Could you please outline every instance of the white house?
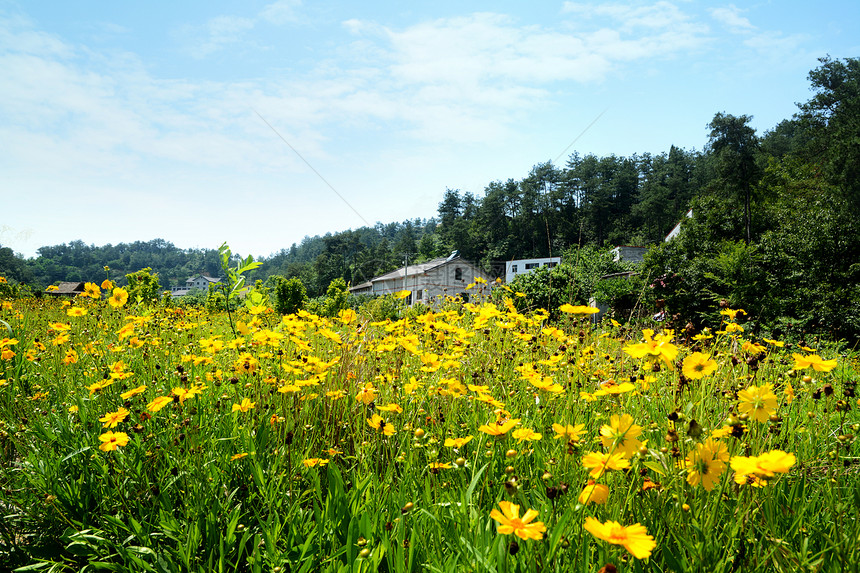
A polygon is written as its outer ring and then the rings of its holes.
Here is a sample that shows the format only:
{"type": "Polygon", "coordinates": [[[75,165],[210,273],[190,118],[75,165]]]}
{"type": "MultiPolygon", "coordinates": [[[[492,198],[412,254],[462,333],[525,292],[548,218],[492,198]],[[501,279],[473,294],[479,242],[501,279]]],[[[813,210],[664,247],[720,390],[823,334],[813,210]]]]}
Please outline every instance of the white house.
{"type": "Polygon", "coordinates": [[[197,289],[203,291],[208,291],[209,285],[212,284],[220,284],[221,279],[204,275],[195,275],[187,279],[185,287],[171,287],[171,297],[185,296],[192,289],[197,289]]]}
{"type": "Polygon", "coordinates": [[[610,252],[612,253],[614,262],[621,262],[642,263],[644,259],[644,255],[648,251],[648,247],[640,246],[634,246],[623,245],[613,248],[610,252]]]}
{"type": "Polygon", "coordinates": [[[518,275],[527,274],[543,266],[551,268],[556,266],[561,263],[561,257],[550,257],[546,258],[541,258],[514,260],[506,262],[505,277],[505,282],[510,283],[518,275]]]}
{"type": "MultiPolygon", "coordinates": [[[[664,242],[668,242],[676,237],[680,234],[681,225],[683,221],[683,219],[677,223],[664,239],[664,242]]],[[[691,207],[686,214],[686,218],[692,218],[693,214],[693,210],[691,207]]]]}
{"type": "Polygon", "coordinates": [[[464,259],[456,251],[448,257],[439,258],[423,263],[405,266],[350,288],[351,293],[358,294],[386,295],[406,290],[411,293],[407,300],[410,304],[417,302],[428,302],[437,297],[448,295],[470,294],[465,288],[477,278],[490,282],[494,279],[479,267],[464,259]]]}

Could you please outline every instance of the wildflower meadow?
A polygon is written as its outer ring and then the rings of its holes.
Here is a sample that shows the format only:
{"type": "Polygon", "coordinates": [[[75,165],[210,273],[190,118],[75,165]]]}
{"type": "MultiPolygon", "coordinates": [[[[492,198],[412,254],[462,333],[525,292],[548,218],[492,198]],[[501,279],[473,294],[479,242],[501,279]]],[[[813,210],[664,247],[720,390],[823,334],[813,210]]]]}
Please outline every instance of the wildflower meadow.
{"type": "Polygon", "coordinates": [[[860,566],[860,477],[857,354],[833,341],[793,341],[754,337],[742,309],[719,308],[721,328],[702,332],[666,330],[658,323],[591,322],[591,307],[560,305],[561,319],[552,321],[548,310],[517,310],[514,291],[493,299],[476,294],[468,304],[453,298],[431,306],[400,307],[399,318],[375,322],[358,307],[327,318],[304,311],[281,316],[259,297],[229,314],[173,305],[167,300],[143,303],[107,280],[73,299],[19,298],[0,302],[0,568],[28,571],[475,572],[750,571],[857,571],[860,566]]]}

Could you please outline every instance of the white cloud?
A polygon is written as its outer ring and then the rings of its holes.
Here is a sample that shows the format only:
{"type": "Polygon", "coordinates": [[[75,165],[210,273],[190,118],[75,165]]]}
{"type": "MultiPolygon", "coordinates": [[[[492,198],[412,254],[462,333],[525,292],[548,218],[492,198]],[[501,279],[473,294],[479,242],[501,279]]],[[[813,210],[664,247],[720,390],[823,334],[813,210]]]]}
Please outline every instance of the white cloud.
{"type": "Polygon", "coordinates": [[[741,10],[732,4],[726,7],[715,8],[710,11],[712,17],[716,20],[724,25],[731,31],[736,33],[741,32],[748,32],[757,29],[746,17],[741,16],[741,10]]]}
{"type": "Polygon", "coordinates": [[[298,18],[296,10],[301,4],[301,0],[278,0],[265,6],[259,13],[259,17],[275,25],[282,25],[288,23],[295,22],[298,18]]]}
{"type": "Polygon", "coordinates": [[[205,38],[199,43],[191,48],[191,55],[198,59],[202,59],[226,46],[239,42],[246,32],[254,28],[255,23],[252,19],[235,16],[219,16],[209,20],[204,26],[205,38]]]}

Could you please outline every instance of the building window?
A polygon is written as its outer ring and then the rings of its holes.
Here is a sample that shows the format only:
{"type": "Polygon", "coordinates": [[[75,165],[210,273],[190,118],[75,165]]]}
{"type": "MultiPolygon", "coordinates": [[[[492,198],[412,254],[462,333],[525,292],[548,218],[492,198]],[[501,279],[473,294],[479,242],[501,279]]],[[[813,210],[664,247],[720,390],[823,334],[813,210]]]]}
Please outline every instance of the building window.
{"type": "Polygon", "coordinates": [[[416,293],[416,300],[422,300],[423,298],[423,290],[417,290],[416,293]]]}
{"type": "Polygon", "coordinates": [[[455,269],[455,280],[462,281],[462,269],[458,267],[456,268],[455,269]]]}
{"type": "Polygon", "coordinates": [[[511,268],[511,272],[513,273],[517,273],[518,271],[518,266],[516,265],[512,265],[511,268]]]}
{"type": "Polygon", "coordinates": [[[546,267],[552,268],[558,265],[557,264],[556,262],[550,262],[545,264],[546,267]]]}
{"type": "Polygon", "coordinates": [[[540,265],[540,263],[526,263],[525,265],[525,269],[528,270],[534,269],[539,267],[540,265]]]}

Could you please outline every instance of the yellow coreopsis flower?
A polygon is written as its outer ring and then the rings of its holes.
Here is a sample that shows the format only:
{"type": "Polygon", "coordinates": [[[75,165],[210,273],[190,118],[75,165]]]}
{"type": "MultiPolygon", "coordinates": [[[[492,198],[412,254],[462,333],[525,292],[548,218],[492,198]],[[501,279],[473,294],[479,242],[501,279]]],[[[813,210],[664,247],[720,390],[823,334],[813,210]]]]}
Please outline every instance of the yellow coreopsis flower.
{"type": "Polygon", "coordinates": [[[105,451],[115,451],[118,447],[127,445],[129,438],[127,434],[123,432],[115,432],[109,431],[104,434],[100,435],[99,439],[102,443],[99,447],[100,450],[105,451]]]}
{"type": "Polygon", "coordinates": [[[700,352],[696,352],[685,358],[683,363],[682,372],[685,377],[693,380],[700,379],[713,373],[717,368],[717,363],[707,355],[700,352]]]}
{"type": "Polygon", "coordinates": [[[330,460],[322,458],[309,458],[302,461],[302,463],[305,467],[310,468],[321,466],[324,466],[328,464],[330,460]]]}
{"type": "Polygon", "coordinates": [[[240,403],[234,403],[230,411],[235,412],[239,411],[244,413],[250,410],[255,408],[255,402],[251,402],[249,398],[245,397],[240,403]]]}
{"type": "Polygon", "coordinates": [[[623,349],[626,353],[635,358],[658,358],[664,362],[669,369],[674,369],[673,362],[678,353],[678,349],[675,345],[671,343],[673,336],[666,332],[660,334],[652,338],[653,332],[646,329],[643,333],[645,341],[641,343],[628,345],[623,349]]]}
{"type": "Polygon", "coordinates": [[[510,419],[505,421],[500,421],[493,423],[480,426],[478,430],[484,433],[494,436],[500,436],[505,434],[520,423],[521,419],[510,419]]]}
{"type": "Polygon", "coordinates": [[[776,411],[778,402],[776,395],[772,391],[772,384],[765,384],[759,387],[751,386],[738,393],[738,408],[740,412],[749,415],[749,417],[759,422],[765,422],[776,411]]]}
{"type": "Polygon", "coordinates": [[[383,418],[377,414],[374,414],[371,418],[367,419],[368,425],[374,429],[379,431],[385,436],[390,436],[395,433],[395,429],[393,425],[385,422],[383,418]]]}
{"type": "Polygon", "coordinates": [[[460,448],[467,444],[467,443],[473,439],[472,435],[461,438],[447,438],[444,443],[444,447],[460,448]]]}
{"type": "Polygon", "coordinates": [[[554,439],[565,439],[572,442],[578,442],[581,436],[584,432],[585,424],[578,424],[575,426],[569,424],[565,425],[553,423],[552,427],[555,433],[554,439]]]}
{"type": "Polygon", "coordinates": [[[147,386],[146,385],[142,385],[135,388],[120,394],[120,397],[126,400],[132,397],[142,393],[146,390],[147,386]]]}
{"type": "Polygon", "coordinates": [[[166,396],[160,396],[151,401],[147,406],[147,410],[154,413],[157,412],[173,401],[172,397],[166,396]]]}
{"type": "Polygon", "coordinates": [[[687,481],[692,487],[702,483],[706,491],[711,491],[719,480],[726,468],[726,464],[729,460],[728,448],[724,444],[709,438],[706,442],[696,445],[696,449],[690,452],[684,461],[688,471],[687,481]]]}
{"type": "Polygon", "coordinates": [[[99,421],[104,422],[103,427],[108,428],[112,428],[116,427],[119,423],[123,422],[130,412],[124,408],[120,408],[115,412],[111,412],[104,415],[99,421]]]}
{"type": "Polygon", "coordinates": [[[818,354],[812,354],[805,357],[797,353],[792,353],[795,363],[795,369],[799,370],[811,367],[817,371],[828,372],[837,366],[837,359],[823,360],[818,354]]]}
{"type": "Polygon", "coordinates": [[[110,305],[115,308],[119,308],[125,305],[128,299],[128,292],[124,289],[120,287],[115,287],[112,292],[112,296],[108,300],[110,305]]]}
{"type": "Polygon", "coordinates": [[[765,484],[768,483],[762,479],[772,477],[778,473],[786,473],[796,464],[796,457],[791,453],[787,453],[780,450],[773,450],[759,456],[752,456],[748,457],[740,456],[735,456],[731,458],[730,463],[732,469],[736,472],[735,481],[740,484],[747,483],[749,475],[757,478],[765,484]]]}
{"type": "Polygon", "coordinates": [[[95,300],[100,299],[101,295],[101,290],[97,284],[90,282],[86,282],[84,286],[85,295],[95,300]]]}
{"type": "Polygon", "coordinates": [[[582,457],[582,463],[585,468],[590,469],[589,476],[595,479],[600,478],[606,470],[619,470],[629,467],[629,462],[622,453],[607,454],[599,452],[591,452],[582,457]]]}
{"type": "Polygon", "coordinates": [[[642,427],[635,424],[633,418],[628,414],[614,415],[610,417],[610,424],[602,426],[600,431],[602,444],[609,452],[622,454],[625,458],[630,458],[642,445],[637,438],[641,435],[642,427]]]}
{"type": "Polygon", "coordinates": [[[569,304],[563,304],[559,309],[560,311],[565,313],[570,314],[581,316],[585,316],[598,313],[601,311],[597,308],[589,306],[576,306],[569,304]]]}
{"type": "Polygon", "coordinates": [[[498,532],[502,534],[514,534],[518,537],[524,540],[530,539],[535,540],[541,540],[546,529],[545,525],[541,522],[532,522],[539,514],[538,510],[528,509],[521,519],[519,516],[519,506],[507,501],[500,501],[499,506],[502,511],[500,512],[496,509],[491,510],[490,517],[499,523],[498,532]]]}
{"type": "Polygon", "coordinates": [[[601,484],[596,484],[593,480],[589,480],[578,497],[578,502],[583,505],[587,505],[589,503],[594,503],[600,505],[606,502],[608,498],[609,492],[608,486],[601,484]]]}
{"type": "Polygon", "coordinates": [[[609,521],[602,523],[592,517],[587,517],[584,524],[584,529],[599,539],[614,544],[621,545],[637,559],[647,559],[657,545],[652,536],[648,535],[645,527],[638,523],[625,527],[614,521],[609,521]]]}
{"type": "Polygon", "coordinates": [[[531,429],[527,428],[522,428],[514,430],[513,434],[514,439],[521,443],[524,441],[538,441],[542,438],[542,434],[535,432],[531,429]]]}
{"type": "Polygon", "coordinates": [[[66,310],[66,314],[71,317],[78,317],[85,316],[88,312],[86,308],[81,307],[77,307],[73,306],[66,310]]]}

